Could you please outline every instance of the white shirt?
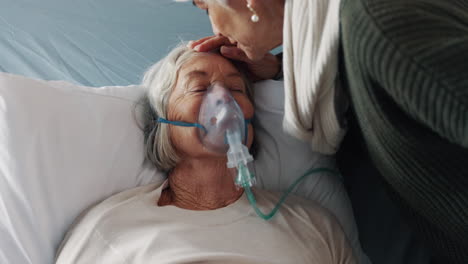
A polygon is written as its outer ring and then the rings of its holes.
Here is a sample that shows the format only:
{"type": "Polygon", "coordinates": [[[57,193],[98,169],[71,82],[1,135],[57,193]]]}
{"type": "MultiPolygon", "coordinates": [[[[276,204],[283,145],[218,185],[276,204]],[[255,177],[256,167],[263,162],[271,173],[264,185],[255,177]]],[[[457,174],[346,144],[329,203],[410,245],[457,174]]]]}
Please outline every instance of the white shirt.
{"type": "MultiPolygon", "coordinates": [[[[356,263],[352,251],[340,226],[332,215],[312,202],[300,199],[292,196],[287,199],[278,212],[269,222],[257,217],[248,201],[245,194],[235,202],[226,207],[214,210],[198,211],[182,209],[175,206],[157,206],[157,202],[166,183],[157,188],[155,184],[140,187],[120,193],[106,200],[90,210],[67,235],[58,254],[57,263],[183,263],[321,263],[356,263]]],[[[256,189],[254,191],[260,209],[265,213],[270,211],[279,199],[279,195],[256,189]]]]}

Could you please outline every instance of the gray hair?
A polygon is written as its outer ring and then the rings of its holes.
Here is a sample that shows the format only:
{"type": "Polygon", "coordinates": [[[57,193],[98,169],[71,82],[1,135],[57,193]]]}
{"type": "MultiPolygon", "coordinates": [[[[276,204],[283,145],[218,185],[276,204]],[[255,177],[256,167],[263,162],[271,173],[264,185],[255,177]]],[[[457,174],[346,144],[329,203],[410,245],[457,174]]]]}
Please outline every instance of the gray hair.
{"type": "MultiPolygon", "coordinates": [[[[180,160],[179,156],[171,141],[169,125],[157,122],[158,117],[167,118],[168,101],[170,96],[177,81],[179,71],[184,64],[191,58],[204,53],[196,52],[187,47],[187,43],[181,43],[176,47],[164,58],[149,68],[144,75],[142,85],[147,88],[147,95],[143,98],[144,138],[146,156],[158,169],[166,172],[172,170],[180,160]]],[[[248,97],[253,103],[253,97],[251,85],[241,65],[237,63],[233,63],[242,74],[246,87],[248,97]]]]}

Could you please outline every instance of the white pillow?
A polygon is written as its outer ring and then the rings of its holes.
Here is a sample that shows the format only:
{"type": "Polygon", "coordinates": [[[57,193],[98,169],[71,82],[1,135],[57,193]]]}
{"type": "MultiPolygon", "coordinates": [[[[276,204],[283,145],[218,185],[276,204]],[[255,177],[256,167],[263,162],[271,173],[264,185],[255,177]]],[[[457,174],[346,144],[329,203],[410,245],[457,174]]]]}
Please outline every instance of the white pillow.
{"type": "Polygon", "coordinates": [[[74,85],[63,81],[40,81],[12,75],[0,72],[0,263],[52,263],[56,249],[68,228],[80,212],[94,203],[124,189],[162,179],[154,168],[144,163],[143,136],[134,118],[133,111],[135,104],[144,91],[142,87],[137,86],[92,88],[74,85]]]}

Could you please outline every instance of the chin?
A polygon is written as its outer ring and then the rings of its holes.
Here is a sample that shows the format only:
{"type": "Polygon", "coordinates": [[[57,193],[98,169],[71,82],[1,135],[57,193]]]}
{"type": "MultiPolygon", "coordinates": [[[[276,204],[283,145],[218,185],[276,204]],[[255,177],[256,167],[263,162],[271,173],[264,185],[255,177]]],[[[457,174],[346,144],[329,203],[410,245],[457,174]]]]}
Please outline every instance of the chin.
{"type": "Polygon", "coordinates": [[[264,58],[265,54],[263,53],[256,52],[252,51],[245,51],[246,55],[250,60],[254,61],[258,61],[264,58]]]}

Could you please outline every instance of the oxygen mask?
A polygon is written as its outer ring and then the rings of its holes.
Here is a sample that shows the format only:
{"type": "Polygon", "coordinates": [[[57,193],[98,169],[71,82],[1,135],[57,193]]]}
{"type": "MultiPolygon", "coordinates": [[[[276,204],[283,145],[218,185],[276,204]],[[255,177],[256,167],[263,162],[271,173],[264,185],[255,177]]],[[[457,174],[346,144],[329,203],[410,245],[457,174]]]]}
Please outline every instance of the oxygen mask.
{"type": "Polygon", "coordinates": [[[252,164],[253,158],[250,154],[246,145],[248,138],[248,124],[251,120],[246,120],[240,107],[232,96],[230,91],[217,81],[211,86],[207,90],[202,101],[199,112],[198,123],[190,123],[178,121],[170,121],[163,118],[158,118],[158,122],[187,127],[197,127],[200,141],[206,149],[212,152],[220,154],[227,155],[228,160],[227,165],[228,168],[236,168],[238,172],[234,179],[237,186],[244,188],[253,185],[255,181],[252,164]]]}
{"type": "Polygon", "coordinates": [[[229,144],[227,135],[232,134],[239,134],[241,142],[245,142],[248,136],[247,134],[248,128],[242,110],[232,96],[230,91],[224,87],[221,83],[217,82],[210,86],[204,96],[199,113],[199,124],[205,129],[199,129],[198,134],[201,142],[207,149],[215,153],[226,154],[229,148],[229,144]]]}

